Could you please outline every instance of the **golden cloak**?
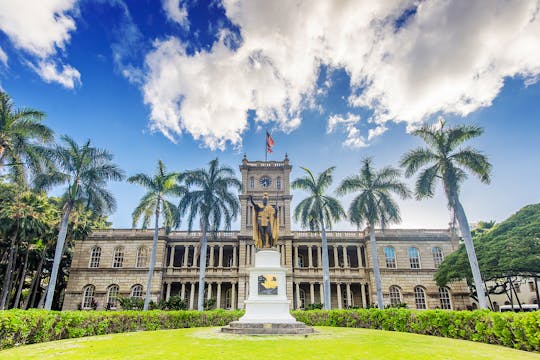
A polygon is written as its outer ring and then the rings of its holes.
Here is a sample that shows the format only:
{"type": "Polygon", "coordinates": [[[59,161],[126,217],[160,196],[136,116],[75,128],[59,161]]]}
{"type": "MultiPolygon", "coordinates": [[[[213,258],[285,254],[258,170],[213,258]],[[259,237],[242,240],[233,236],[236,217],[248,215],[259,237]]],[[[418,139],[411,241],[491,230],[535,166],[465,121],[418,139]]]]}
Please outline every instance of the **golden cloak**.
{"type": "MultiPolygon", "coordinates": [[[[261,203],[256,204],[264,210],[257,212],[254,208],[253,215],[253,238],[255,242],[256,247],[259,249],[263,248],[263,242],[260,236],[258,227],[257,214],[263,213],[264,217],[268,216],[270,219],[270,223],[272,231],[273,241],[271,247],[275,246],[278,240],[279,218],[276,213],[276,212],[272,206],[268,204],[265,206],[261,203]]],[[[265,239],[267,244],[269,239],[265,239]]],[[[263,225],[266,221],[262,221],[263,225]]]]}

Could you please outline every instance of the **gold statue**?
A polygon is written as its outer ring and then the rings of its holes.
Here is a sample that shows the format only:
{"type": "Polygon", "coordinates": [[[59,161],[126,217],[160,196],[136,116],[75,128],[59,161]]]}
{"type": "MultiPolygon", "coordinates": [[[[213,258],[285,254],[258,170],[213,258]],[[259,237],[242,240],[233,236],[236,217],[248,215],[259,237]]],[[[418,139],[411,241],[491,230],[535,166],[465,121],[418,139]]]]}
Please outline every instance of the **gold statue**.
{"type": "Polygon", "coordinates": [[[255,211],[253,213],[253,237],[257,248],[270,248],[276,245],[278,238],[278,233],[279,223],[277,213],[277,208],[268,204],[268,194],[264,192],[262,203],[257,204],[253,201],[253,197],[250,194],[249,199],[255,211]]]}

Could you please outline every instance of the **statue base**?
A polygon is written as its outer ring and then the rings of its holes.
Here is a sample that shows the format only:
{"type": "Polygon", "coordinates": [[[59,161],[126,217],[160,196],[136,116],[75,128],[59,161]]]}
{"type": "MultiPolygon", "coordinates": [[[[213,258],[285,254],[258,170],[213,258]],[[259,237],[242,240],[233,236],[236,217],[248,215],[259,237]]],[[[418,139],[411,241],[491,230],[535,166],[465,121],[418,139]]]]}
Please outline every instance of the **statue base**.
{"type": "Polygon", "coordinates": [[[309,327],[293,318],[289,311],[289,301],[286,295],[286,269],[280,266],[280,254],[277,250],[261,249],[255,255],[255,266],[249,269],[249,296],[245,303],[245,314],[238,321],[232,322],[226,327],[222,327],[222,332],[240,334],[308,334],[314,332],[313,328],[309,327]]]}

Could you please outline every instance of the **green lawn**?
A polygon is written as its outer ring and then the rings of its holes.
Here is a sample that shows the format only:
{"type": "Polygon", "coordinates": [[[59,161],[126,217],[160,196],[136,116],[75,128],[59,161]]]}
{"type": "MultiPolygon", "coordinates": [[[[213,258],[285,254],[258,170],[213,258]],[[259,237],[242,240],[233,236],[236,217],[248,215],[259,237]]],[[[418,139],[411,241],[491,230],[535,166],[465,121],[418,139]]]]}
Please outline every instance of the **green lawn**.
{"type": "Polygon", "coordinates": [[[248,336],[226,335],[219,333],[219,328],[198,328],[117,334],[57,341],[20,347],[0,352],[1,359],[90,359],[211,359],[215,360],[230,359],[238,360],[247,359],[273,359],[325,359],[400,359],[430,360],[441,359],[488,359],[492,360],[501,359],[507,360],[540,359],[540,354],[523,352],[503,347],[465,341],[404,333],[362,329],[319,327],[318,334],[306,336],[248,336]]]}

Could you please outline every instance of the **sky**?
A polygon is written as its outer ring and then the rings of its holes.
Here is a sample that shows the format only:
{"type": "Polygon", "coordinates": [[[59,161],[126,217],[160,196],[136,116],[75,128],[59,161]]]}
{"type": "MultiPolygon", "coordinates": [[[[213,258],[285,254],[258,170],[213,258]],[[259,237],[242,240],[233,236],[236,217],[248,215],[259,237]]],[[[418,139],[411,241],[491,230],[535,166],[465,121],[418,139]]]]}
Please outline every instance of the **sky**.
{"type": "MultiPolygon", "coordinates": [[[[470,221],[489,220],[502,221],[523,206],[539,202],[540,154],[540,1],[527,0],[416,1],[301,1],[227,0],[199,1],[167,0],[0,0],[0,88],[11,96],[16,106],[43,110],[47,115],[45,122],[59,136],[66,133],[80,142],[90,139],[95,146],[108,149],[126,174],[153,173],[160,158],[172,172],[203,167],[214,158],[237,169],[245,152],[249,160],[264,160],[265,130],[271,132],[276,144],[268,160],[282,160],[287,152],[293,166],[292,179],[302,175],[301,165],[317,172],[336,165],[333,189],[347,176],[357,173],[363,158],[372,156],[376,167],[397,166],[403,153],[423,143],[409,132],[421,123],[435,123],[442,117],[451,125],[462,123],[481,126],[486,132],[470,143],[486,154],[493,165],[492,183],[486,186],[471,176],[462,186],[461,197],[470,221]]],[[[392,228],[447,228],[450,216],[440,187],[432,200],[399,200],[403,221],[392,228]]],[[[118,202],[118,209],[109,217],[114,227],[131,228],[131,213],[145,190],[124,182],[109,184],[118,202]]],[[[355,228],[344,220],[333,227],[339,230],[355,228]]],[[[306,195],[294,190],[293,207],[306,195]]],[[[343,206],[348,207],[352,196],[342,197],[343,206]]],[[[412,187],[415,178],[404,180],[412,187]]]]}

